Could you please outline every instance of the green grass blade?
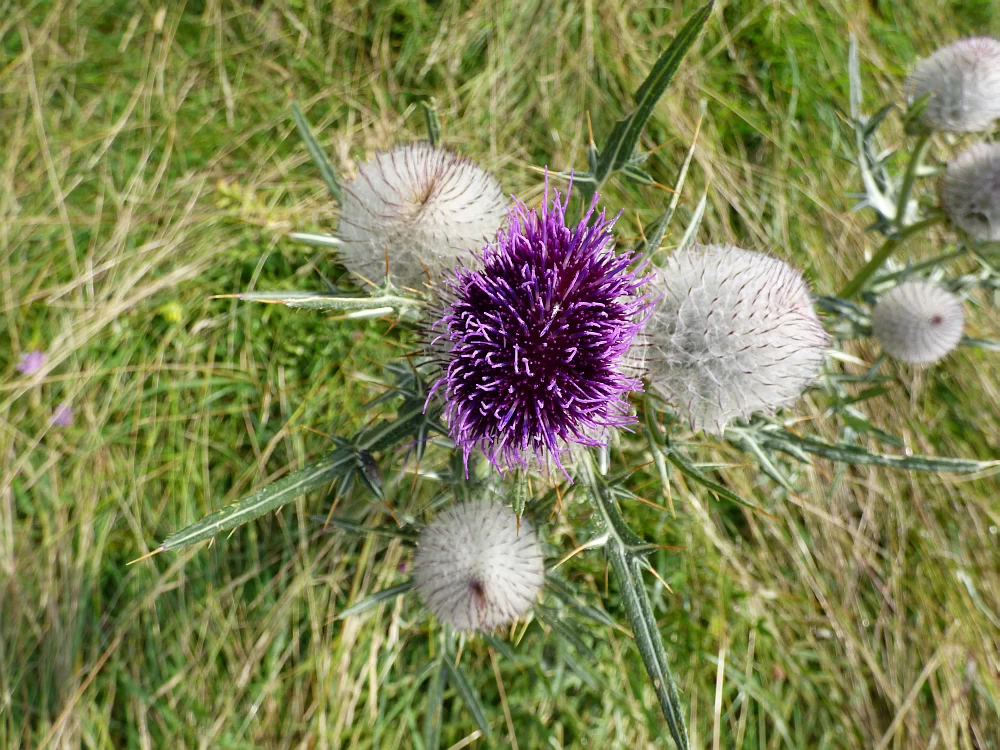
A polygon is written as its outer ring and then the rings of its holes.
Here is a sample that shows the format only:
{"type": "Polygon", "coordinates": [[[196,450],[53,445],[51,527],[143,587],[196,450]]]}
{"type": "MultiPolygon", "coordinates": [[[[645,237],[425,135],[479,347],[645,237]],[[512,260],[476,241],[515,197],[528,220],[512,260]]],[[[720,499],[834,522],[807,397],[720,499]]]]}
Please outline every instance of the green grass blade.
{"type": "Polygon", "coordinates": [[[425,709],[423,741],[426,750],[434,750],[440,746],[440,736],[442,720],[442,713],[443,695],[448,676],[447,661],[447,654],[443,654],[438,658],[439,666],[432,674],[428,689],[427,703],[425,709]]]}
{"type": "Polygon", "coordinates": [[[457,692],[472,715],[479,729],[487,739],[492,740],[492,731],[487,718],[486,712],[478,695],[461,670],[453,664],[447,653],[441,661],[447,671],[448,678],[455,687],[457,692]]]}
{"type": "Polygon", "coordinates": [[[595,174],[599,185],[613,172],[626,166],[636,147],[640,136],[656,105],[671,82],[683,59],[697,38],[708,19],[714,4],[714,0],[704,6],[691,17],[657,61],[635,95],[636,108],[630,115],[616,124],[606,144],[602,147],[595,174]]]}
{"type": "Polygon", "coordinates": [[[342,620],[350,616],[356,615],[368,610],[387,600],[391,600],[412,590],[414,584],[411,580],[377,592],[348,607],[339,613],[336,619],[342,620]]]}
{"type": "Polygon", "coordinates": [[[323,485],[351,467],[355,459],[354,454],[337,451],[299,471],[293,473],[232,504],[210,514],[193,524],[167,538],[160,547],[161,551],[176,550],[207,539],[221,532],[233,529],[291,501],[313,488],[323,485]]]}
{"type": "Polygon", "coordinates": [[[291,107],[293,118],[299,132],[305,143],[310,155],[320,172],[321,176],[331,193],[338,203],[343,204],[343,195],[334,169],[325,152],[316,140],[306,119],[300,107],[296,102],[292,102],[291,107]]]}

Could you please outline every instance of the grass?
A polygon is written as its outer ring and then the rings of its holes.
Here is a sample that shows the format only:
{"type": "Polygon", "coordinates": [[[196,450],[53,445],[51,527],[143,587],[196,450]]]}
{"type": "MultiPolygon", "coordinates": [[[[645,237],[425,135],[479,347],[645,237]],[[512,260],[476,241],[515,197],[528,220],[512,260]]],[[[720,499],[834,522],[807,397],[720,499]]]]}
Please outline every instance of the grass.
{"type": "MultiPolygon", "coordinates": [[[[335,614],[375,590],[399,583],[408,553],[400,543],[323,533],[311,515],[326,512],[330,499],[315,494],[212,544],[127,566],[169,532],[299,466],[326,447],[322,432],[347,434],[371,418],[358,405],[379,392],[362,378],[408,345],[385,321],[332,323],[320,315],[211,298],[247,289],[314,288],[341,275],[331,255],[281,239],[287,230],[330,230],[336,215],[289,117],[289,96],[300,101],[340,171],[396,139],[421,136],[420,101],[433,94],[440,104],[445,142],[478,158],[523,198],[539,194],[535,165],[584,166],[588,111],[600,141],[653,60],[696,3],[593,3],[389,2],[317,4],[311,0],[166,3],[0,2],[0,734],[1,747],[421,747],[425,686],[415,678],[437,643],[436,628],[413,600],[400,599],[341,622],[335,614]],[[50,354],[41,373],[21,377],[14,366],[33,347],[50,354]],[[52,411],[65,401],[76,411],[72,427],[50,427],[52,411]]],[[[729,446],[707,447],[699,460],[728,464],[728,485],[766,505],[773,518],[718,503],[679,480],[672,490],[677,519],[646,506],[625,509],[649,538],[681,548],[657,554],[654,602],[689,713],[693,747],[795,748],[1000,748],[1000,510],[996,480],[816,466],[793,477],[801,493],[782,497],[729,446]]],[[[669,184],[706,106],[693,174],[680,208],[688,216],[706,185],[710,202],[701,237],[769,249],[803,267],[821,293],[840,288],[875,245],[845,194],[857,189],[839,113],[847,106],[847,32],[859,35],[870,112],[899,92],[901,77],[915,57],[962,33],[1000,32],[1000,14],[990,0],[966,1],[723,1],[647,131],[645,147],[666,144],[649,163],[655,178],[669,184]]],[[[622,632],[604,628],[574,647],[534,622],[517,638],[518,664],[476,642],[461,657],[502,745],[514,727],[518,747],[666,747],[668,741],[634,649],[622,632]]],[[[864,409],[915,451],[995,459],[1000,437],[1000,386],[993,356],[965,348],[931,370],[895,367],[893,390],[864,409]]],[[[665,192],[614,184],[606,201],[628,207],[620,231],[634,235],[663,209],[665,192]]],[[[471,717],[450,687],[445,695],[442,746],[481,746],[471,717]]],[[[605,591],[604,561],[592,554],[563,572],[596,603],[605,591]]],[[[969,312],[969,333],[995,337],[997,317],[983,304],[969,312]]],[[[587,534],[566,516],[549,534],[564,552],[587,534]]],[[[902,257],[929,257],[933,241],[908,244],[902,257]]],[[[358,499],[344,509],[360,517],[379,514],[358,499]]],[[[800,413],[820,417],[818,402],[806,397],[800,413]]],[[[871,360],[873,346],[859,342],[850,351],[871,360]]],[[[636,481],[652,498],[659,490],[640,474],[636,481]]],[[[620,615],[613,587],[605,606],[620,615]]]]}

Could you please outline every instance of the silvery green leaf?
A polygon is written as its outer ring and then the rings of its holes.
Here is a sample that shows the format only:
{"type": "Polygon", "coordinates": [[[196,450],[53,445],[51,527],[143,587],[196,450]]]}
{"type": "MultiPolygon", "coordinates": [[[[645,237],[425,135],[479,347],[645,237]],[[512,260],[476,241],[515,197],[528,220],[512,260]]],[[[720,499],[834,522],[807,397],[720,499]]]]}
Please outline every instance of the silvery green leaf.
{"type": "Polygon", "coordinates": [[[528,493],[528,477],[525,471],[518,470],[515,472],[514,487],[514,491],[512,501],[512,510],[519,520],[524,512],[527,503],[528,493]]]}
{"type": "Polygon", "coordinates": [[[422,305],[420,301],[390,294],[368,297],[343,296],[334,294],[293,291],[279,291],[277,292],[243,292],[232,296],[240,300],[270,304],[281,304],[293,308],[348,311],[348,314],[355,313],[371,314],[376,312],[382,315],[397,310],[422,305]]]}
{"type": "Polygon", "coordinates": [[[641,134],[657,103],[671,82],[683,59],[699,35],[710,15],[714,0],[705,5],[690,18],[656,62],[644,82],[635,93],[636,107],[630,115],[616,124],[608,140],[602,148],[595,173],[597,184],[602,184],[612,172],[622,169],[633,156],[641,134]]]}
{"type": "Polygon", "coordinates": [[[552,573],[547,573],[545,581],[546,586],[565,604],[584,616],[602,625],[613,628],[618,626],[612,617],[603,610],[588,605],[580,601],[566,583],[552,573]]]}
{"type": "Polygon", "coordinates": [[[492,731],[487,718],[486,712],[478,695],[461,670],[453,664],[449,655],[444,653],[442,663],[447,671],[449,680],[455,687],[464,704],[469,710],[479,729],[487,739],[492,740],[492,731]]]}
{"type": "Polygon", "coordinates": [[[382,602],[394,599],[401,595],[405,594],[412,590],[413,586],[412,581],[408,581],[389,588],[381,590],[346,608],[339,613],[336,619],[342,620],[348,617],[356,615],[373,608],[382,602]]]}
{"type": "Polygon", "coordinates": [[[232,504],[210,514],[184,529],[169,536],[159,548],[164,551],[179,549],[209,538],[221,532],[233,529],[285,504],[305,493],[353,470],[356,460],[355,452],[348,450],[338,450],[304,468],[291,474],[232,504]]]}
{"type": "Polygon", "coordinates": [[[293,118],[299,132],[305,143],[310,155],[320,172],[322,178],[333,196],[338,203],[343,203],[342,192],[334,169],[325,152],[316,140],[302,111],[296,102],[292,102],[291,107],[293,118]]]}
{"type": "Polygon", "coordinates": [[[963,336],[960,342],[961,346],[969,346],[991,351],[1000,351],[1000,340],[994,339],[972,338],[974,337],[963,336]]]}
{"type": "Polygon", "coordinates": [[[817,455],[832,461],[858,465],[875,465],[907,470],[968,473],[980,471],[1000,465],[1000,461],[979,461],[970,459],[916,455],[895,455],[872,453],[860,446],[845,443],[831,444],[811,437],[795,435],[789,431],[785,430],[781,432],[761,432],[766,442],[774,448],[787,453],[799,455],[803,452],[817,455]]]}
{"type": "Polygon", "coordinates": [[[326,247],[339,247],[343,245],[342,241],[336,237],[331,235],[323,235],[308,233],[293,232],[288,234],[288,238],[308,245],[326,247]]]}
{"type": "Polygon", "coordinates": [[[666,453],[666,459],[672,464],[683,474],[709,490],[718,496],[752,510],[763,513],[767,513],[756,504],[733,492],[721,484],[711,479],[704,474],[676,450],[671,450],[666,453]]]}
{"type": "Polygon", "coordinates": [[[546,625],[582,655],[596,662],[598,658],[596,654],[571,625],[560,620],[558,614],[544,607],[535,605],[534,616],[542,623],[546,625]]]}
{"type": "Polygon", "coordinates": [[[645,185],[653,185],[657,183],[650,174],[639,167],[630,164],[625,166],[622,170],[623,175],[634,182],[645,185]]]}

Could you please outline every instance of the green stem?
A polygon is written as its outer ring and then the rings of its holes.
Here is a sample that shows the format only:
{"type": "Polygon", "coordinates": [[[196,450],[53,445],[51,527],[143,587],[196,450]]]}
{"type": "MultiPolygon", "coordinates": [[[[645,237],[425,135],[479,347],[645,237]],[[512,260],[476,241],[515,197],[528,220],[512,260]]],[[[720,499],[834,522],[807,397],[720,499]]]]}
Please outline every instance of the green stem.
{"type": "Polygon", "coordinates": [[[906,210],[915,181],[918,169],[929,144],[930,134],[926,133],[919,136],[916,146],[906,169],[897,202],[895,221],[897,227],[900,232],[905,229],[905,220],[906,210]]]}
{"type": "Polygon", "coordinates": [[[841,290],[837,296],[843,299],[849,299],[859,293],[870,278],[890,257],[904,240],[926,229],[939,223],[943,220],[943,215],[936,214],[909,226],[887,239],[882,246],[865,266],[841,290]]]}

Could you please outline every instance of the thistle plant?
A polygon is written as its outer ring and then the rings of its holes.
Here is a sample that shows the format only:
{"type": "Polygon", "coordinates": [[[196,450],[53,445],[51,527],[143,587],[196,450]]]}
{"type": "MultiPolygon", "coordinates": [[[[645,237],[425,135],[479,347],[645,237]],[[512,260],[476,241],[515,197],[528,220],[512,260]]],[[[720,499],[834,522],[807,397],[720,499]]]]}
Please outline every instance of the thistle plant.
{"type": "MultiPolygon", "coordinates": [[[[388,317],[420,344],[405,360],[385,363],[378,383],[385,391],[369,404],[384,416],[352,435],[333,435],[329,452],[305,467],[167,537],[157,551],[177,550],[237,527],[317,488],[332,487],[334,497],[316,520],[342,534],[397,540],[412,548],[411,577],[338,613],[341,620],[413,591],[411,626],[429,618],[428,666],[413,678],[417,687],[427,680],[423,747],[438,747],[445,684],[451,684],[485,738],[492,738],[491,710],[473,690],[457,655],[482,643],[514,659],[521,638],[559,638],[582,652],[589,646],[572,611],[602,629],[623,615],[675,746],[687,750],[686,702],[675,684],[656,609],[672,606],[662,590],[643,580],[660,542],[624,514],[621,501],[637,499],[636,480],[652,475],[667,506],[679,475],[691,486],[753,514],[800,492],[798,467],[815,459],[923,471],[975,472],[996,464],[969,459],[871,451],[859,440],[866,432],[893,446],[904,442],[871,424],[861,408],[888,387],[849,392],[849,385],[885,383],[877,360],[863,377],[838,371],[841,341],[875,335],[889,353],[909,362],[938,358],[960,341],[964,317],[955,292],[970,296],[978,287],[999,288],[996,269],[976,240],[961,235],[946,259],[964,258],[977,266],[945,279],[942,259],[883,270],[906,239],[945,221],[919,189],[926,167],[936,83],[915,101],[906,120],[918,143],[898,176],[874,140],[891,107],[869,119],[861,114],[860,67],[853,49],[851,115],[855,157],[865,189],[860,207],[873,209],[884,244],[838,295],[812,296],[804,276],[789,262],[796,248],[776,248],[773,255],[723,244],[695,245],[707,200],[690,209],[686,227],[674,229],[694,149],[678,168],[670,202],[641,238],[631,243],[615,227],[618,215],[636,206],[603,204],[603,186],[610,180],[649,185],[640,135],[712,11],[710,2],[685,23],[634,95],[634,108],[590,152],[586,171],[570,166],[547,173],[544,197],[536,207],[514,197],[508,214],[494,175],[437,145],[444,135],[434,107],[425,108],[429,144],[395,146],[359,170],[358,178],[343,186],[298,106],[291,111],[308,150],[342,211],[337,234],[294,233],[291,238],[332,248],[365,286],[360,290],[244,293],[239,298],[340,313],[342,317],[388,317]],[[752,499],[733,493],[718,469],[698,464],[693,452],[722,442],[744,452],[767,491],[752,499]],[[611,573],[606,610],[586,604],[560,573],[586,555],[600,557],[611,573]],[[793,424],[802,394],[821,403],[831,441],[793,424]],[[571,551],[549,530],[559,517],[581,519],[571,551]],[[674,232],[680,237],[672,254],[659,247],[674,232]],[[932,287],[919,279],[932,273],[940,280],[932,287]]],[[[990,195],[977,189],[959,193],[960,217],[982,212],[992,222],[990,195]]],[[[980,185],[979,169],[957,170],[962,185],[980,185]]],[[[974,79],[977,85],[993,80],[977,60],[974,79]]],[[[925,64],[912,87],[930,81],[925,64]]],[[[961,339],[961,343],[989,347],[985,339],[961,339]]]]}

